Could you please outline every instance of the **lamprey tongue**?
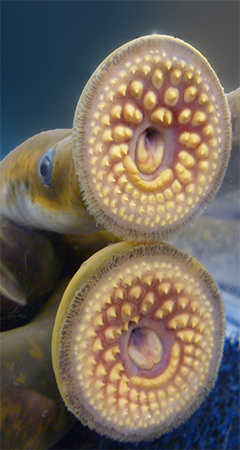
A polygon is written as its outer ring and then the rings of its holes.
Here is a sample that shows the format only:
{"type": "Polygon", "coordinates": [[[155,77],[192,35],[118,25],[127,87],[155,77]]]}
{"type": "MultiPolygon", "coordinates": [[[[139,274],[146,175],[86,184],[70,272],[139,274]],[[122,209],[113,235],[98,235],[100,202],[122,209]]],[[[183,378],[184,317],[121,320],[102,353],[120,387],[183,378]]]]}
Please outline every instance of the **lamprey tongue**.
{"type": "Polygon", "coordinates": [[[204,268],[190,256],[168,244],[134,245],[123,242],[106,247],[87,260],[72,279],[63,296],[55,322],[52,345],[53,365],[59,389],[67,406],[85,425],[114,439],[130,442],[153,439],[177,426],[192,414],[214,384],[221,359],[225,324],[223,306],[217,285],[204,268]]]}
{"type": "Polygon", "coordinates": [[[169,36],[153,35],[137,39],[122,46],[109,56],[96,70],[87,84],[80,98],[75,114],[73,134],[74,157],[79,183],[90,212],[100,224],[121,238],[150,241],[164,238],[180,229],[202,211],[215,194],[221,183],[228,161],[231,137],[229,108],[225,95],[216,74],[203,56],[195,49],[181,40],[169,36]]]}

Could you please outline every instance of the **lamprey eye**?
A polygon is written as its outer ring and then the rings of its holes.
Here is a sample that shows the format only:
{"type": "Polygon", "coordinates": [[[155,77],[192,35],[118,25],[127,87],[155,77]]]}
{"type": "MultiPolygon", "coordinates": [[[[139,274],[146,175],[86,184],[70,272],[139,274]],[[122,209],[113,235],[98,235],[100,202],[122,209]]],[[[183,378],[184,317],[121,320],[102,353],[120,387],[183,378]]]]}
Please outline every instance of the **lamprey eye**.
{"type": "Polygon", "coordinates": [[[225,327],[224,309],[217,285],[201,264],[188,255],[168,244],[134,245],[123,242],[109,246],[97,253],[84,263],[68,285],[61,302],[54,326],[52,345],[53,365],[59,389],[67,406],[85,425],[114,439],[129,441],[151,440],[176,427],[192,414],[213,386],[216,379],[222,353],[225,327]]]}
{"type": "Polygon", "coordinates": [[[228,161],[231,137],[229,109],[225,95],[216,74],[203,56],[191,46],[180,40],[168,36],[152,35],[135,40],[121,47],[109,56],[97,69],[87,84],[81,96],[76,110],[73,131],[74,159],[77,171],[80,187],[90,212],[99,223],[118,236],[128,239],[151,241],[165,238],[185,225],[201,212],[220,186],[228,161]]]}
{"type": "Polygon", "coordinates": [[[54,156],[54,151],[53,149],[49,149],[48,151],[43,154],[39,162],[38,169],[38,174],[41,181],[45,187],[49,187],[51,183],[51,178],[53,166],[54,156]]]}

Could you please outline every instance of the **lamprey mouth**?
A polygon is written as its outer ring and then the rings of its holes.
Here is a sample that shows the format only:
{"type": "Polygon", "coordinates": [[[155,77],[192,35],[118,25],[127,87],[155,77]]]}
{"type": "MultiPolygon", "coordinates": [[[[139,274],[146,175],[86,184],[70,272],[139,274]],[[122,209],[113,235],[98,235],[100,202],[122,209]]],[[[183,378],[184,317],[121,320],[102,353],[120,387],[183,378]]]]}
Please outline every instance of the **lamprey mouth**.
{"type": "Polygon", "coordinates": [[[122,242],[108,247],[97,253],[84,263],[70,283],[63,297],[55,322],[52,345],[54,370],[60,391],[67,406],[82,422],[101,434],[123,441],[151,440],[172,429],[188,418],[202,401],[215,382],[222,353],[225,323],[223,307],[219,291],[214,281],[203,267],[190,256],[167,244],[135,245],[122,242]]]}
{"type": "Polygon", "coordinates": [[[121,47],[113,53],[98,67],[86,86],[80,98],[75,115],[73,131],[74,159],[78,175],[79,184],[90,212],[100,224],[120,237],[128,239],[151,241],[168,237],[172,233],[180,229],[202,211],[220,186],[228,161],[231,137],[229,108],[223,90],[215,73],[206,60],[197,50],[180,40],[168,36],[152,35],[135,40],[121,47]]]}

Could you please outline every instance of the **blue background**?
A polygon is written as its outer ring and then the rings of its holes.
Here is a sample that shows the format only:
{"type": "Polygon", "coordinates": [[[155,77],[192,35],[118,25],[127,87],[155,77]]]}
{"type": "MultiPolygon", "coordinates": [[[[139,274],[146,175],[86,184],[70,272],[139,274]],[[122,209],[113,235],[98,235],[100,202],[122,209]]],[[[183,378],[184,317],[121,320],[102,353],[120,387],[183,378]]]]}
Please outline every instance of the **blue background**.
{"type": "Polygon", "coordinates": [[[169,34],[181,38],[194,46],[205,55],[217,73],[226,92],[237,88],[239,84],[239,1],[233,1],[17,1],[1,1],[1,61],[2,65],[1,76],[1,123],[2,157],[7,153],[32,135],[50,129],[71,127],[76,105],[82,89],[94,70],[105,57],[123,43],[145,34],[158,33],[169,34]]]}

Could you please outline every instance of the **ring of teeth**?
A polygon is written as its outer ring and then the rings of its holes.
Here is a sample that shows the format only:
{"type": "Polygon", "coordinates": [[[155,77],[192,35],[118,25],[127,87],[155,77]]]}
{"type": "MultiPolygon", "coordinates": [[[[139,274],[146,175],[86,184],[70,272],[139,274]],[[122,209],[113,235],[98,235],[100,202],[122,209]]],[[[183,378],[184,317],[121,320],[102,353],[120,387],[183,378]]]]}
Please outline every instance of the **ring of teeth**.
{"type": "Polygon", "coordinates": [[[85,287],[77,293],[71,308],[73,317],[68,316],[62,330],[65,341],[60,343],[60,352],[62,356],[62,377],[68,386],[68,407],[84,422],[84,416],[79,405],[83,403],[98,432],[111,428],[116,438],[131,440],[141,439],[156,429],[157,436],[170,429],[189,415],[208,390],[218,362],[222,338],[218,337],[223,330],[219,296],[209,275],[202,276],[203,271],[199,264],[198,269],[177,254],[173,258],[170,250],[162,250],[160,245],[146,250],[143,257],[137,254],[133,257],[111,261],[102,271],[104,276],[94,275],[95,284],[90,283],[91,289],[85,287]],[[65,336],[71,336],[71,343],[65,336]],[[65,367],[68,360],[70,367],[65,367]]]}
{"type": "MultiPolygon", "coordinates": [[[[105,224],[106,216],[120,227],[135,230],[137,234],[154,233],[163,236],[170,230],[174,230],[194,215],[219,184],[225,168],[230,138],[228,110],[217,78],[204,59],[197,51],[184,48],[184,43],[171,47],[172,37],[169,41],[155,46],[153,41],[151,50],[142,38],[139,48],[129,46],[124,57],[118,55],[120,62],[111,66],[102,74],[100,69],[99,79],[86,88],[88,98],[94,87],[94,97],[90,103],[86,100],[86,113],[81,97],[75,119],[76,162],[78,152],[82,150],[83,168],[79,181],[82,185],[90,210],[102,209],[104,218],[96,211],[96,219],[105,224]],[[84,135],[83,141],[78,137],[79,129],[84,135]],[[155,196],[154,205],[151,199],[155,196]]],[[[115,233],[121,235],[118,228],[114,228],[115,233]]]]}

